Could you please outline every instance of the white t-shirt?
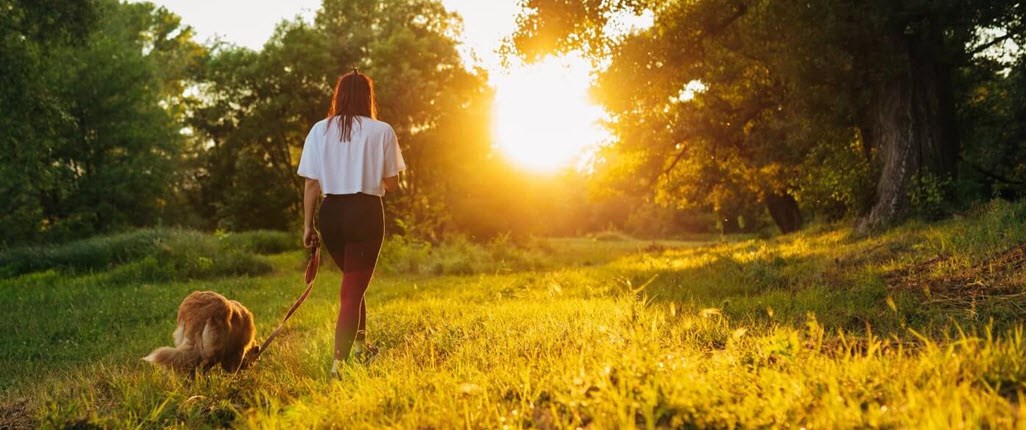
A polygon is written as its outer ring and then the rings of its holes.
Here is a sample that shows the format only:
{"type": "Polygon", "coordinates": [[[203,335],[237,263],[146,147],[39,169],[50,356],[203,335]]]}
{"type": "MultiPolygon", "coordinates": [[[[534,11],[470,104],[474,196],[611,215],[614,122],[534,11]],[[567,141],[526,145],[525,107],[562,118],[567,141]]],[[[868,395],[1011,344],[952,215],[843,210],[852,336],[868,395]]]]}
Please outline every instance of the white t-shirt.
{"type": "Polygon", "coordinates": [[[297,173],[301,176],[319,181],[323,194],[350,194],[361,193],[382,196],[386,193],[381,179],[396,176],[406,168],[398,143],[396,134],[389,124],[366,117],[360,116],[353,123],[350,141],[343,142],[337,117],[321,120],[312,127],[305,141],[297,173]]]}

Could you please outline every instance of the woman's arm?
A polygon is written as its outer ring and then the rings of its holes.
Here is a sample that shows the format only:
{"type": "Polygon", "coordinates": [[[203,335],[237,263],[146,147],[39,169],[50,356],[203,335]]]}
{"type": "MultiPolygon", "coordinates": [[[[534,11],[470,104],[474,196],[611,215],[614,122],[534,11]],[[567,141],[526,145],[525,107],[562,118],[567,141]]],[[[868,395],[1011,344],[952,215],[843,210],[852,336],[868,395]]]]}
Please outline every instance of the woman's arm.
{"type": "Polygon", "coordinates": [[[314,227],[314,214],[317,203],[321,193],[321,189],[319,181],[307,178],[305,182],[304,191],[304,202],[303,206],[304,216],[304,226],[303,243],[305,247],[309,248],[314,246],[318,239],[316,235],[316,231],[314,227]]]}

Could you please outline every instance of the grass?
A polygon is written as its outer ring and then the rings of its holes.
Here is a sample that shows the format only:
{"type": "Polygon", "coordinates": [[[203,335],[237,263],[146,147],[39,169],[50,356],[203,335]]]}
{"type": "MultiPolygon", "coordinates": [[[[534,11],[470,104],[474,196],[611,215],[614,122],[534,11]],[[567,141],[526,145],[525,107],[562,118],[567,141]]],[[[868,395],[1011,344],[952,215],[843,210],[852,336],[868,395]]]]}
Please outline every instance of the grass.
{"type": "Polygon", "coordinates": [[[768,240],[731,240],[703,243],[551,238],[516,247],[504,240],[485,247],[459,241],[435,247],[399,241],[386,244],[380,271],[368,294],[370,339],[383,347],[382,357],[370,367],[351,367],[339,381],[328,378],[330,344],[337,303],[338,270],[324,266],[312,296],[254,370],[237,375],[219,373],[182,378],[145,365],[137,358],[170,341],[177,304],[190,290],[216,290],[245,303],[256,315],[260,337],[268,332],[301,289],[302,251],[254,256],[273,268],[269,273],[188,277],[177,272],[154,281],[130,282],[112,275],[128,263],[90,271],[41,268],[0,280],[0,304],[7,314],[0,322],[0,427],[134,427],[543,428],[590,427],[693,428],[882,428],[1023,427],[1026,356],[1021,320],[1026,280],[1018,249],[1026,242],[1026,205],[995,202],[956,219],[936,224],[911,223],[879,236],[855,239],[841,226],[823,226],[768,240]]]}

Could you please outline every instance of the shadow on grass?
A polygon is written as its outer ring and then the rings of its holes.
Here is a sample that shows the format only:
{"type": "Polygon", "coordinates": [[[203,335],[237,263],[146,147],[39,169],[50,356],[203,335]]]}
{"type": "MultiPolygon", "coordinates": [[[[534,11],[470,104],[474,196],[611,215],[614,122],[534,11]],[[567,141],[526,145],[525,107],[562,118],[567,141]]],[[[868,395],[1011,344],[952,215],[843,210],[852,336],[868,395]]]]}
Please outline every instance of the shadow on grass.
{"type": "MultiPolygon", "coordinates": [[[[813,318],[829,330],[839,329],[849,333],[873,333],[912,337],[908,328],[930,335],[952,335],[958,328],[981,328],[989,325],[999,332],[1010,329],[1021,321],[1016,317],[1026,301],[1021,274],[1014,270],[1023,264],[1002,264],[993,284],[1001,286],[1002,295],[961,296],[960,300],[939,301],[921,286],[895,285],[895,273],[904,273],[936,258],[923,235],[900,231],[887,237],[871,239],[853,239],[838,231],[814,236],[792,235],[769,241],[750,241],[689,249],[660,251],[622,260],[612,265],[617,273],[610,282],[608,293],[634,295],[657,304],[677,306],[688,312],[714,311],[734,320],[766,326],[782,325],[801,327],[813,318]]],[[[970,271],[995,270],[989,261],[1024,260],[1018,247],[973,265],[970,271]]],[[[964,272],[948,290],[973,291],[972,283],[980,284],[979,277],[966,277],[964,272]]]]}

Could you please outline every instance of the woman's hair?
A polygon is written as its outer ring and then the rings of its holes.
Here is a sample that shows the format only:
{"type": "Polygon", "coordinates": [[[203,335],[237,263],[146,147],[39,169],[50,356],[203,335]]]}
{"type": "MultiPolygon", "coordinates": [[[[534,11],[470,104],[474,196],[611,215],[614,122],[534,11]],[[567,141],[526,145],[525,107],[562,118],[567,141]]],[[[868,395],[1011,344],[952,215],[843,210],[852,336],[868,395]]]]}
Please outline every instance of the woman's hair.
{"type": "Polygon", "coordinates": [[[338,124],[340,128],[343,142],[350,141],[354,121],[359,122],[358,115],[376,119],[377,109],[373,82],[371,78],[354,68],[351,72],[339,76],[335,88],[328,116],[329,120],[337,117],[338,124]]]}

